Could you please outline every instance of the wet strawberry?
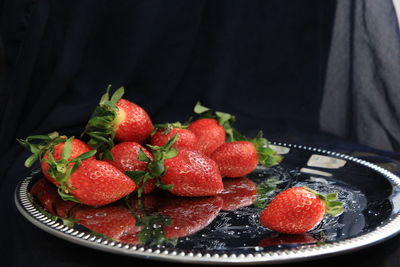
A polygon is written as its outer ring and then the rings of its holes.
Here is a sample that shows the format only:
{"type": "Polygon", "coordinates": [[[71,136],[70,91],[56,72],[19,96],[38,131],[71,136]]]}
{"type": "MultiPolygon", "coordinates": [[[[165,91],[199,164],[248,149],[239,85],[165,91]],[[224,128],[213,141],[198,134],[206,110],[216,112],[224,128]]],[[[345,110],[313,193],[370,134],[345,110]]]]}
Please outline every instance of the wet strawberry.
{"type": "MultiPolygon", "coordinates": [[[[40,160],[40,163],[43,175],[51,182],[59,186],[59,184],[49,173],[50,167],[47,161],[49,160],[49,152],[51,152],[53,157],[56,161],[62,159],[62,153],[67,137],[65,136],[59,136],[58,132],[54,132],[47,135],[42,135],[30,136],[24,140],[19,139],[18,142],[33,153],[26,161],[25,164],[26,167],[31,167],[36,160],[40,160]],[[31,141],[39,141],[37,144],[31,141]]],[[[71,160],[91,150],[91,147],[82,141],[78,139],[74,138],[71,144],[71,154],[68,160],[71,160]]],[[[71,163],[72,166],[75,163],[71,163]]]]}
{"type": "Polygon", "coordinates": [[[235,142],[224,143],[220,146],[212,153],[211,158],[217,163],[222,177],[241,177],[250,173],[255,170],[259,161],[257,152],[255,146],[251,142],[245,141],[239,141],[235,142]]]}
{"type": "Polygon", "coordinates": [[[66,178],[66,183],[61,189],[68,194],[70,194],[80,202],[90,206],[96,206],[105,205],[116,201],[133,192],[136,186],[133,180],[132,180],[112,165],[104,161],[92,159],[93,160],[84,160],[80,166],[66,178]]]}
{"type": "Polygon", "coordinates": [[[150,144],[154,146],[160,146],[160,147],[166,144],[173,136],[177,134],[178,138],[176,142],[173,146],[173,147],[178,149],[178,150],[182,149],[186,149],[195,150],[197,147],[197,139],[195,134],[191,131],[187,129],[177,128],[173,128],[171,129],[160,129],[156,131],[156,132],[151,138],[150,144]]]}
{"type": "Polygon", "coordinates": [[[221,144],[225,143],[226,135],[224,127],[221,126],[216,119],[208,118],[200,119],[195,121],[190,124],[188,129],[196,135],[197,139],[197,149],[201,152],[207,156],[210,156],[221,144]]]}
{"type": "Polygon", "coordinates": [[[170,159],[166,159],[164,165],[166,169],[166,172],[160,179],[163,184],[170,185],[173,187],[169,190],[173,195],[183,196],[209,196],[216,195],[222,192],[223,188],[222,178],[219,172],[217,164],[211,159],[197,151],[187,150],[180,150],[176,156],[170,159]]]}
{"type": "MultiPolygon", "coordinates": [[[[144,161],[139,160],[139,155],[141,150],[149,159],[153,160],[150,152],[138,143],[134,142],[123,142],[118,144],[111,149],[111,153],[114,160],[105,159],[105,161],[111,164],[124,173],[128,171],[145,171],[147,167],[148,163],[144,161]]],[[[155,184],[155,180],[148,180],[143,188],[143,193],[148,194],[154,190],[155,184]]],[[[138,186],[135,191],[142,186],[142,182],[140,178],[134,181],[138,186]]]]}
{"type": "Polygon", "coordinates": [[[260,215],[260,223],[264,226],[274,231],[289,234],[302,234],[311,230],[320,223],[326,213],[335,216],[339,215],[343,210],[343,203],[337,201],[337,194],[335,193],[324,196],[308,188],[302,187],[293,187],[278,194],[264,210],[260,215]]]}
{"type": "Polygon", "coordinates": [[[94,111],[82,135],[87,134],[90,138],[88,144],[98,151],[97,158],[101,159],[105,158],[112,159],[112,155],[110,154],[110,150],[114,145],[114,139],[123,142],[132,141],[130,142],[142,143],[149,138],[154,127],[149,116],[143,108],[125,99],[121,99],[124,93],[124,88],[122,87],[115,91],[115,93],[110,98],[109,94],[110,86],[109,86],[106,93],[102,97],[98,106],[94,111]]]}

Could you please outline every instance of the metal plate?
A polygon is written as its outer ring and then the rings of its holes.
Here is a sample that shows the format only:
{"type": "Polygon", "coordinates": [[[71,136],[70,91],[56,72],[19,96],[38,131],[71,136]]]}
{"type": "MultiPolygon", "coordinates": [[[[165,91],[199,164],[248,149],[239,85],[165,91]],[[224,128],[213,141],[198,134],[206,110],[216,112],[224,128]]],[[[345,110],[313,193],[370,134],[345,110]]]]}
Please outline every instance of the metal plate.
{"type": "MultiPolygon", "coordinates": [[[[40,172],[36,171],[21,181],[15,192],[15,200],[18,210],[33,224],[51,234],[77,244],[109,252],[155,260],[205,264],[271,264],[312,259],[352,251],[378,243],[395,235],[400,231],[400,194],[400,178],[387,170],[364,160],[338,153],[300,145],[272,143],[284,156],[284,161],[278,166],[268,169],[259,168],[247,178],[258,184],[273,176],[282,182],[278,184],[278,190],[274,191],[268,197],[272,198],[277,193],[286,188],[298,185],[305,185],[324,193],[338,191],[340,199],[345,202],[346,211],[338,217],[328,217],[308,234],[297,239],[292,236],[278,235],[259,225],[258,218],[261,209],[250,203],[244,197],[242,203],[238,205],[238,198],[232,203],[220,201],[217,211],[208,211],[208,218],[196,219],[185,213],[185,209],[180,213],[196,222],[188,231],[188,235],[181,235],[174,243],[146,244],[134,244],[130,242],[112,240],[96,233],[78,223],[73,226],[64,225],[62,220],[53,218],[34,201],[30,193],[33,184],[41,178],[40,172]]],[[[193,208],[200,200],[179,199],[175,202],[194,201],[193,208]]],[[[205,207],[214,207],[216,202],[208,203],[205,207]]],[[[235,179],[224,179],[225,183],[229,183],[235,179]]],[[[159,205],[167,205],[164,198],[159,205]]],[[[175,198],[167,196],[172,204],[175,198]]]]}

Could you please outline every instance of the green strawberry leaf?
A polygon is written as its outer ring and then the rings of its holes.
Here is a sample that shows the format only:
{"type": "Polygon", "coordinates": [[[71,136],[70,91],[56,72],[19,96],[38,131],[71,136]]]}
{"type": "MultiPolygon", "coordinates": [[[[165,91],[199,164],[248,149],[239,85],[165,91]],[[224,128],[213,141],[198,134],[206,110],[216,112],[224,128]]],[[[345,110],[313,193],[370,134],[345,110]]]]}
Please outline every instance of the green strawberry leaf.
{"type": "Polygon", "coordinates": [[[211,111],[210,109],[204,106],[198,101],[195,106],[193,111],[195,111],[193,112],[199,115],[203,114],[209,111],[211,111]]]}
{"type": "Polygon", "coordinates": [[[85,128],[84,132],[80,135],[82,136],[86,135],[90,137],[88,143],[91,147],[95,148],[98,152],[97,157],[99,159],[104,159],[105,158],[113,160],[112,154],[108,151],[114,146],[114,139],[115,135],[114,126],[114,122],[117,116],[118,112],[117,102],[121,99],[124,93],[124,89],[125,88],[121,87],[114,92],[110,99],[109,91],[112,85],[108,85],[106,92],[101,98],[99,105],[95,109],[85,128]]]}
{"type": "Polygon", "coordinates": [[[63,191],[61,187],[59,187],[58,190],[58,192],[61,197],[64,201],[71,201],[79,203],[81,203],[80,201],[73,196],[68,194],[63,191]]]}
{"type": "Polygon", "coordinates": [[[151,134],[152,135],[153,135],[159,130],[164,130],[162,133],[166,135],[167,134],[174,128],[185,129],[187,129],[189,125],[190,124],[186,122],[182,124],[181,122],[173,122],[175,123],[170,123],[156,124],[155,123],[154,128],[151,134]]]}
{"type": "Polygon", "coordinates": [[[138,158],[138,160],[149,163],[150,161],[151,163],[151,160],[145,153],[141,148],[139,151],[138,158]]]}
{"type": "Polygon", "coordinates": [[[263,138],[263,134],[261,130],[257,135],[256,138],[248,140],[255,146],[258,155],[259,161],[262,165],[266,167],[270,167],[279,164],[282,160],[282,156],[278,155],[276,151],[269,147],[269,143],[267,139],[263,138]]]}
{"type": "Polygon", "coordinates": [[[17,142],[32,153],[27,159],[24,163],[25,167],[29,168],[38,160],[42,160],[45,153],[53,150],[54,146],[67,140],[66,136],[60,136],[57,132],[53,132],[46,135],[36,135],[30,136],[25,139],[17,139],[17,142]]]}
{"type": "Polygon", "coordinates": [[[128,199],[125,199],[125,203],[131,213],[135,219],[135,225],[143,228],[138,234],[139,242],[142,244],[154,245],[158,245],[168,243],[176,246],[176,239],[170,239],[166,237],[163,228],[165,226],[172,226],[172,219],[168,216],[160,214],[157,212],[147,213],[141,200],[142,199],[138,199],[136,207],[140,210],[136,211],[132,208],[128,199]]]}
{"type": "Polygon", "coordinates": [[[143,177],[147,172],[145,171],[125,171],[125,175],[126,175],[130,178],[137,184],[141,181],[143,177]]]}
{"type": "Polygon", "coordinates": [[[324,202],[325,206],[325,213],[331,216],[335,217],[343,213],[345,209],[344,204],[343,202],[339,201],[338,200],[338,194],[337,192],[324,195],[310,188],[306,187],[303,187],[308,191],[309,191],[313,193],[317,196],[324,202]]]}
{"type": "Polygon", "coordinates": [[[68,138],[66,142],[65,141],[64,146],[62,152],[62,159],[67,161],[71,156],[72,154],[72,142],[74,138],[75,137],[71,137],[69,138],[68,138]]]}
{"type": "MultiPolygon", "coordinates": [[[[124,87],[121,87],[117,89],[112,96],[110,101],[115,104],[117,104],[117,102],[121,99],[124,94],[124,87]]],[[[109,85],[109,89],[111,86],[112,85],[109,85]]]]}
{"type": "Polygon", "coordinates": [[[281,183],[281,181],[274,177],[268,179],[257,185],[257,190],[256,199],[253,203],[253,204],[256,208],[260,208],[263,209],[268,205],[271,200],[271,196],[275,193],[277,189],[277,185],[281,183]]]}

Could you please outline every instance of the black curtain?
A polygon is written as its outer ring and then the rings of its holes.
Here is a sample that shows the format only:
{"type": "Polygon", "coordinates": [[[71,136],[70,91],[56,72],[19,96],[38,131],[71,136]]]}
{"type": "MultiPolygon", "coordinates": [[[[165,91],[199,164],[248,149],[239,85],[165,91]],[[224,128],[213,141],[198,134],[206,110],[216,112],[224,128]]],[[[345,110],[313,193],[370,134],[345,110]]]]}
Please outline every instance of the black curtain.
{"type": "Polygon", "coordinates": [[[8,80],[1,93],[1,151],[7,150],[15,144],[15,138],[35,133],[45,133],[57,130],[69,134],[76,134],[80,132],[107,85],[111,83],[115,88],[124,85],[127,89],[126,97],[144,107],[156,122],[165,121],[186,120],[191,114],[192,108],[197,100],[215,109],[233,113],[238,116],[238,128],[252,135],[257,129],[263,129],[268,137],[295,128],[318,130],[318,115],[334,11],[334,1],[194,1],[107,1],[103,0],[51,1],[6,0],[3,5],[1,29],[9,70],[8,80]]]}

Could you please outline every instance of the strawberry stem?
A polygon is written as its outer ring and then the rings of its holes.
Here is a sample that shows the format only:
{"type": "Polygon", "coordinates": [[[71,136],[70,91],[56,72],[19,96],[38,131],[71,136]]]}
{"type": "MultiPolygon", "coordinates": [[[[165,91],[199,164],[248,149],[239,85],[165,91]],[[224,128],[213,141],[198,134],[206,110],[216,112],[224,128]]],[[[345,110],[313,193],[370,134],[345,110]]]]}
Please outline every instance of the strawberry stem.
{"type": "Polygon", "coordinates": [[[279,164],[282,160],[282,156],[278,155],[276,151],[271,148],[270,149],[269,143],[267,139],[263,138],[263,134],[261,130],[259,132],[255,138],[249,140],[255,147],[258,155],[259,161],[262,165],[266,167],[270,167],[279,164]]]}
{"type": "Polygon", "coordinates": [[[62,155],[61,159],[57,160],[54,159],[52,150],[48,154],[49,159],[43,159],[50,167],[48,172],[50,176],[54,178],[59,184],[58,192],[62,199],[66,201],[68,200],[76,202],[80,202],[77,199],[69,194],[71,190],[69,187],[67,182],[71,174],[81,165],[82,161],[91,157],[96,154],[96,150],[89,151],[82,154],[70,160],[69,159],[72,154],[72,142],[75,137],[71,137],[66,140],[62,151],[62,155]]]}
{"type": "Polygon", "coordinates": [[[59,132],[53,132],[46,135],[36,135],[30,136],[25,139],[17,139],[18,143],[28,150],[33,154],[27,158],[24,164],[27,168],[31,167],[37,160],[41,161],[45,153],[53,150],[54,146],[67,140],[66,136],[59,136],[59,132]],[[35,142],[39,140],[41,142],[35,142]]]}
{"type": "Polygon", "coordinates": [[[90,137],[88,144],[94,148],[98,151],[97,158],[102,159],[106,158],[112,160],[113,158],[110,150],[114,145],[115,130],[114,129],[114,122],[118,114],[119,108],[118,110],[117,103],[122,97],[124,93],[124,87],[121,87],[115,91],[111,98],[109,93],[111,86],[110,84],[107,88],[106,92],[101,98],[99,105],[95,109],[91,117],[88,122],[84,131],[80,136],[86,135],[90,137]]]}
{"type": "Polygon", "coordinates": [[[143,150],[139,151],[138,160],[143,161],[148,163],[146,171],[126,171],[125,174],[133,180],[138,186],[137,194],[138,192],[138,197],[141,197],[144,188],[148,180],[155,179],[155,186],[164,190],[171,190],[173,185],[166,185],[161,182],[159,178],[165,175],[168,169],[164,165],[164,161],[171,158],[176,157],[178,153],[177,149],[172,147],[178,139],[178,134],[176,134],[162,147],[158,146],[146,145],[152,150],[153,160],[146,156],[143,150]]]}
{"type": "Polygon", "coordinates": [[[157,124],[154,125],[154,128],[151,134],[152,135],[153,135],[159,130],[164,130],[163,133],[164,134],[168,134],[173,128],[186,129],[188,128],[189,124],[190,123],[186,123],[188,122],[182,124],[182,123],[178,121],[178,122],[171,123],[157,124]]]}

